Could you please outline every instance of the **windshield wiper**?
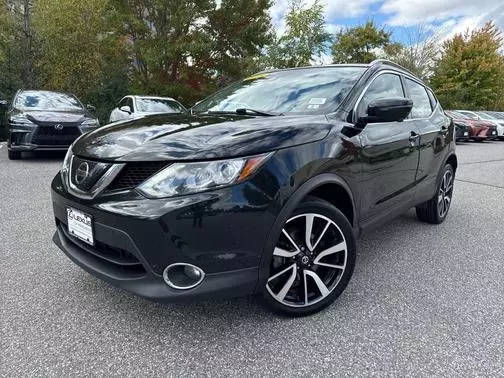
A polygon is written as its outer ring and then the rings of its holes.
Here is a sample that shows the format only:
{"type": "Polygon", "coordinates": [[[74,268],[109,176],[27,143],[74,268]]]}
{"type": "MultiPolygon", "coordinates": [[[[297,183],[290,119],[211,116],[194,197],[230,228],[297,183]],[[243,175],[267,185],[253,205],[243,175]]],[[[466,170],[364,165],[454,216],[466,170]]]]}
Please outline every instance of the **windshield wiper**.
{"type": "Polygon", "coordinates": [[[215,111],[209,110],[205,112],[196,112],[198,113],[193,112],[192,114],[217,114],[215,115],[222,114],[235,114],[242,115],[253,114],[261,116],[282,116],[285,114],[281,113],[275,113],[258,110],[247,108],[240,108],[233,111],[234,110],[220,111],[215,111]]]}
{"type": "Polygon", "coordinates": [[[262,116],[280,116],[284,114],[282,113],[273,113],[260,110],[258,110],[247,108],[240,108],[235,110],[238,115],[247,115],[247,113],[251,113],[262,116]]]}

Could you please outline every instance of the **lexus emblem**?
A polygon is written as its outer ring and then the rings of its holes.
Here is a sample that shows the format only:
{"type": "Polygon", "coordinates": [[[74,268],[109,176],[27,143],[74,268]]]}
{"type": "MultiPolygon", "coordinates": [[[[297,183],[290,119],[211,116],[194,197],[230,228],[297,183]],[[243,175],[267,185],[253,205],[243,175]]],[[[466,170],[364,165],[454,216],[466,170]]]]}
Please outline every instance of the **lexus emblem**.
{"type": "Polygon", "coordinates": [[[63,125],[61,124],[55,124],[54,127],[55,130],[59,131],[63,130],[63,125]]]}
{"type": "Polygon", "coordinates": [[[85,181],[89,174],[89,165],[87,162],[83,162],[77,167],[74,178],[76,183],[78,185],[85,181]]]}

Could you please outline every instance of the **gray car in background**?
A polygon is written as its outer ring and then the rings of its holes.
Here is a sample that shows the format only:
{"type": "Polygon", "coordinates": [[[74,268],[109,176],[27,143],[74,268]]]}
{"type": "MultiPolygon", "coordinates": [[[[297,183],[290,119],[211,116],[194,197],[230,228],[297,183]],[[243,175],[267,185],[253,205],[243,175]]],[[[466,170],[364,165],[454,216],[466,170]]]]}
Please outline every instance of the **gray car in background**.
{"type": "Polygon", "coordinates": [[[8,157],[12,160],[22,158],[22,152],[46,150],[66,150],[79,136],[100,126],[98,119],[91,113],[96,109],[90,105],[84,106],[73,94],[53,91],[31,90],[20,90],[16,94],[7,112],[6,118],[8,127],[7,134],[8,157]]]}

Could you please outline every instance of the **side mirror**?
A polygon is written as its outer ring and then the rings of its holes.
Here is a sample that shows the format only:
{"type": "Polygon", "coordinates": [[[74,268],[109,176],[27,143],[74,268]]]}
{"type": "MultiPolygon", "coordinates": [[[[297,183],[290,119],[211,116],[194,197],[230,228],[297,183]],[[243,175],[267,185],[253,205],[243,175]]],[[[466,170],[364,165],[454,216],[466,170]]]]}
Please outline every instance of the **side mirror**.
{"type": "Polygon", "coordinates": [[[119,109],[120,111],[130,114],[132,113],[131,110],[130,106],[121,106],[119,109]]]}
{"type": "Polygon", "coordinates": [[[0,108],[5,108],[9,105],[8,101],[4,100],[1,100],[0,98],[0,108]]]}
{"type": "Polygon", "coordinates": [[[373,100],[368,106],[367,112],[367,116],[360,117],[357,123],[357,126],[363,128],[369,123],[394,122],[402,122],[410,113],[414,104],[411,99],[397,97],[395,98],[385,98],[373,100]]]}
{"type": "Polygon", "coordinates": [[[88,104],[86,105],[86,109],[92,112],[95,112],[96,111],[96,107],[92,105],[88,104]]]}

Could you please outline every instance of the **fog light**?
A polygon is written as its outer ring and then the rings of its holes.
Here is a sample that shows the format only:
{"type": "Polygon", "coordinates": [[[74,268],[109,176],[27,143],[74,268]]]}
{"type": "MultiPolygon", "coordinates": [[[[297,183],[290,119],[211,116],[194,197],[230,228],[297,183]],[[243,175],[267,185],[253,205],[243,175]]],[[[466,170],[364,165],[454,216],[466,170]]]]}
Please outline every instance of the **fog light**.
{"type": "Polygon", "coordinates": [[[205,276],[203,270],[198,267],[191,264],[183,263],[178,263],[167,266],[163,273],[163,277],[166,284],[173,288],[183,290],[193,288],[200,284],[203,280],[205,276]]]}

